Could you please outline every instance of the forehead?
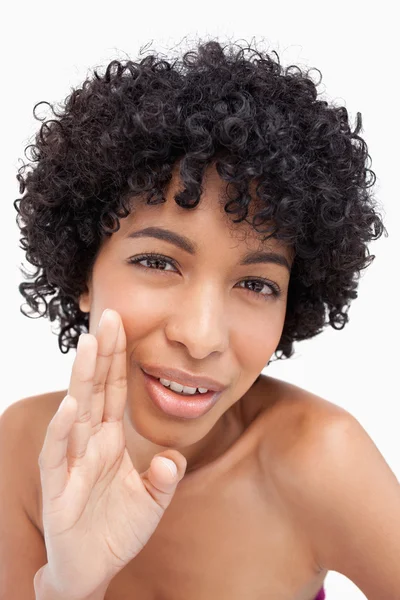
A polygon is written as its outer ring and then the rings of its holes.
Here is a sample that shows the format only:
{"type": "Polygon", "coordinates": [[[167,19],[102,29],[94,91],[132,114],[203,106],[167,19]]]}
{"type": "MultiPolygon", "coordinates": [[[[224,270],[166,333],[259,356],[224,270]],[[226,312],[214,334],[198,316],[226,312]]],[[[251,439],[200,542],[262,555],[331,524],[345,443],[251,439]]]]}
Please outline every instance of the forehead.
{"type": "MultiPolygon", "coordinates": [[[[255,193],[255,183],[249,187],[252,199],[246,220],[239,223],[232,223],[237,216],[225,213],[227,182],[220,177],[214,165],[210,165],[205,172],[202,183],[200,201],[195,208],[190,209],[179,207],[174,198],[175,194],[185,188],[179,175],[179,164],[173,167],[172,177],[165,191],[166,202],[155,205],[147,205],[145,195],[132,198],[132,210],[126,219],[121,220],[121,230],[114,235],[125,236],[128,231],[158,224],[184,233],[188,236],[215,243],[223,238],[228,239],[236,244],[243,244],[252,248],[278,248],[285,250],[283,243],[274,239],[262,242],[262,235],[255,231],[249,221],[255,212],[259,203],[255,193]]],[[[286,247],[286,254],[290,256],[290,250],[286,247]]]]}

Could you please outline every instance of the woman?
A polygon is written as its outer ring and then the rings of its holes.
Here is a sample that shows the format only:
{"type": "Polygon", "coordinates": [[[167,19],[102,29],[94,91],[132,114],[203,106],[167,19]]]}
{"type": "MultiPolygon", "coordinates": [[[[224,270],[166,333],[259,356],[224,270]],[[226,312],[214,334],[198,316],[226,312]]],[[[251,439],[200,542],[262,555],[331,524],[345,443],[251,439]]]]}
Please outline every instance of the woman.
{"type": "MultiPolygon", "coordinates": [[[[78,348],[67,390],[23,400],[2,415],[2,432],[33,432],[29,449],[30,480],[19,486],[20,530],[29,552],[16,567],[16,533],[8,515],[2,543],[8,572],[4,585],[10,597],[22,597],[23,575],[38,599],[121,600],[128,597],[146,598],[323,600],[323,581],[329,569],[341,571],[371,599],[394,598],[400,585],[394,557],[399,555],[400,505],[397,480],[360,424],[347,411],[302,389],[260,373],[273,356],[286,359],[293,355],[293,342],[314,337],[328,324],[343,329],[351,301],[357,297],[358,274],[372,262],[367,245],[385,230],[370,193],[367,145],[359,135],[361,115],[353,132],[345,109],[317,99],[316,84],[299,69],[285,68],[265,53],[210,41],[170,62],[152,54],[138,62],[111,62],[104,75],[95,72],[40,129],[32,150],[32,171],[19,173],[21,197],[15,204],[28,261],[37,267],[33,282],[20,283],[20,292],[35,313],[45,301],[45,315],[58,322],[60,351],[78,348]],[[358,553],[357,536],[362,537],[362,553],[358,553]]],[[[3,479],[12,471],[4,449],[3,479]]]]}

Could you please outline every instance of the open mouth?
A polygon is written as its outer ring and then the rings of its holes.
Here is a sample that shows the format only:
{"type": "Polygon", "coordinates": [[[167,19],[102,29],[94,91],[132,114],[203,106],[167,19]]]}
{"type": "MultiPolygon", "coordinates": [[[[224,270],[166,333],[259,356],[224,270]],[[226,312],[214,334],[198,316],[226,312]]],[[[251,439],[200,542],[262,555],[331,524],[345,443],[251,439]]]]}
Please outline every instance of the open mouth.
{"type": "Polygon", "coordinates": [[[160,383],[165,387],[172,390],[176,393],[181,395],[192,396],[200,394],[204,394],[203,395],[212,390],[208,390],[207,388],[202,388],[200,387],[196,388],[188,386],[184,386],[176,382],[161,378],[157,378],[160,383]]]}
{"type": "Polygon", "coordinates": [[[192,390],[195,389],[195,392],[185,392],[185,388],[183,385],[181,391],[176,391],[171,388],[171,382],[167,385],[163,384],[159,379],[147,374],[142,370],[144,377],[146,389],[153,403],[166,414],[182,418],[196,418],[207,413],[217,401],[222,392],[216,392],[212,390],[206,391],[201,391],[197,388],[188,388],[192,390]]]}

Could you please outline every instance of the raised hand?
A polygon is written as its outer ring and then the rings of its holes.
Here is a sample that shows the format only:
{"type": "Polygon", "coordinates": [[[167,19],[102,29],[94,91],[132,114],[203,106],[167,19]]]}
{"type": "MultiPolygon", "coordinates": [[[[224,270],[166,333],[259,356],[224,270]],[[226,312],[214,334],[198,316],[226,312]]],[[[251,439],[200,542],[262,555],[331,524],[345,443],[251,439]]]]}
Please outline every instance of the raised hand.
{"type": "Polygon", "coordinates": [[[68,394],[49,424],[39,459],[43,504],[43,523],[48,562],[35,576],[35,592],[45,578],[59,595],[69,600],[85,598],[106,584],[141,551],[155,530],[174,495],[177,485],[184,475],[187,463],[185,458],[178,450],[170,449],[154,456],[148,468],[142,475],[135,470],[125,445],[123,418],[127,395],[126,354],[126,337],[121,319],[117,311],[109,310],[104,313],[95,336],[91,334],[82,334],[79,339],[76,357],[73,364],[68,394]],[[175,476],[160,457],[171,459],[178,469],[175,476]]]}

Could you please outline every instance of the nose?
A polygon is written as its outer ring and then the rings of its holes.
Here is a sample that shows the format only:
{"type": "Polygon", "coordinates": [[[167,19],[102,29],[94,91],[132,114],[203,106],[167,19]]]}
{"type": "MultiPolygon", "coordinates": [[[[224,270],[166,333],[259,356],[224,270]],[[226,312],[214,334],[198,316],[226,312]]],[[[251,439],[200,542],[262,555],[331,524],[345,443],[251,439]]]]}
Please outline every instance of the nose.
{"type": "Polygon", "coordinates": [[[223,353],[229,345],[229,333],[228,320],[222,292],[218,290],[216,285],[211,283],[188,286],[184,295],[180,296],[173,314],[169,317],[165,330],[167,338],[171,341],[183,344],[187,349],[192,358],[203,359],[214,352],[223,353]]]}

